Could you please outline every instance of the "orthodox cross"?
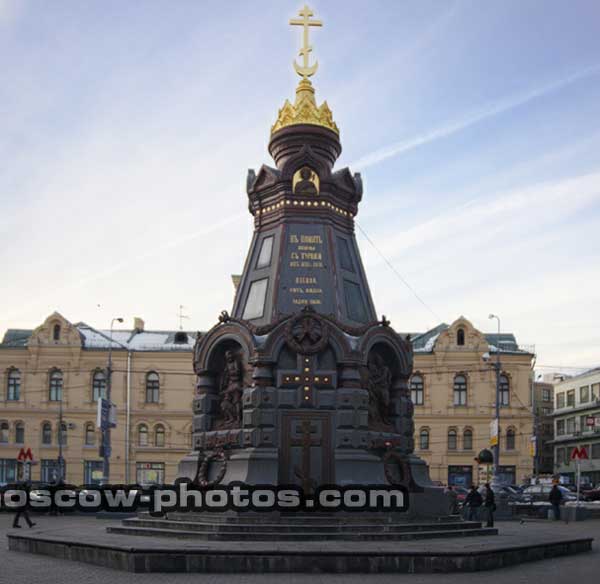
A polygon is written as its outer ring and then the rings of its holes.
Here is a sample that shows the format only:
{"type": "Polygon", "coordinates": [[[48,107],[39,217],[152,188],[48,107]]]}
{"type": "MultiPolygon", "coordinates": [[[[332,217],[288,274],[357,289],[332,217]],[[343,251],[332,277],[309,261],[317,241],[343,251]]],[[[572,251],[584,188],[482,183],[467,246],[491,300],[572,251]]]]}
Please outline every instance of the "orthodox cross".
{"type": "Polygon", "coordinates": [[[317,427],[311,424],[310,419],[303,419],[300,425],[300,438],[290,440],[290,446],[301,446],[301,451],[302,461],[300,467],[294,466],[294,473],[301,482],[301,485],[305,495],[310,494],[317,485],[317,481],[311,477],[311,448],[314,446],[320,446],[322,441],[318,438],[312,438],[312,435],[316,433],[317,427]]]}
{"type": "Polygon", "coordinates": [[[279,372],[278,377],[278,387],[289,389],[294,388],[299,391],[298,402],[301,407],[314,407],[316,398],[315,389],[335,389],[336,385],[336,371],[318,370],[315,356],[298,355],[298,370],[284,370],[279,372]]]}
{"type": "Polygon", "coordinates": [[[310,18],[314,13],[306,4],[298,14],[303,18],[296,18],[290,19],[289,24],[292,25],[298,25],[303,27],[303,45],[299,52],[303,59],[302,65],[299,65],[295,60],[293,64],[295,69],[298,74],[306,79],[314,74],[318,68],[318,63],[316,60],[313,66],[309,66],[309,55],[313,48],[309,44],[309,27],[312,26],[322,27],[322,21],[318,20],[310,20],[310,18]]]}

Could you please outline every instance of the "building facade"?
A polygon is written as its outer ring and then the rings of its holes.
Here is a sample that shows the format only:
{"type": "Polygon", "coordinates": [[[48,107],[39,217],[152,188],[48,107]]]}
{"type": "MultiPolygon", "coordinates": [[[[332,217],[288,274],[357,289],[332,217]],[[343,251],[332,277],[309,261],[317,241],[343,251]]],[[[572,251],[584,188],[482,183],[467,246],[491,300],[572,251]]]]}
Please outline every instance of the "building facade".
{"type": "Polygon", "coordinates": [[[588,458],[580,461],[582,479],[595,485],[600,483],[600,368],[596,368],[582,374],[565,379],[554,386],[555,409],[553,414],[555,435],[553,443],[554,453],[554,470],[556,474],[560,474],[564,482],[575,483],[576,463],[570,458],[575,446],[579,449],[584,447],[588,458]]]}
{"type": "Polygon", "coordinates": [[[501,374],[500,399],[500,472],[504,482],[519,483],[532,474],[534,465],[531,449],[534,421],[532,409],[532,371],[533,351],[519,348],[513,334],[484,335],[462,316],[451,325],[442,324],[426,333],[411,335],[414,349],[414,366],[411,381],[411,394],[415,409],[415,439],[416,453],[428,462],[432,479],[441,483],[465,486],[482,481],[484,471],[474,459],[481,450],[490,447],[490,424],[494,415],[496,399],[496,371],[494,367],[498,349],[500,353],[501,374]]]}
{"type": "Polygon", "coordinates": [[[191,449],[191,412],[195,378],[192,368],[191,353],[195,340],[194,335],[181,331],[147,331],[139,318],[133,330],[116,330],[112,333],[92,328],[84,323],[73,324],[56,312],[35,330],[8,330],[0,346],[0,370],[3,376],[0,392],[0,483],[13,481],[16,476],[16,459],[21,448],[31,449],[35,463],[31,479],[48,481],[57,473],[61,440],[66,481],[77,484],[98,482],[102,476],[102,460],[98,454],[102,435],[96,427],[98,398],[105,396],[108,353],[111,346],[113,367],[111,401],[117,406],[117,424],[111,433],[112,452],[110,470],[110,482],[161,483],[175,479],[178,461],[191,449]]]}
{"type": "MultiPolygon", "coordinates": [[[[105,395],[109,346],[112,351],[113,370],[111,400],[117,407],[117,427],[111,431],[111,482],[169,483],[177,477],[177,464],[191,450],[191,429],[195,376],[191,366],[195,335],[181,331],[147,331],[139,318],[132,330],[98,331],[84,323],[73,324],[56,312],[35,330],[9,329],[0,345],[0,370],[3,376],[0,392],[0,483],[14,481],[19,450],[31,448],[35,462],[32,479],[48,481],[58,469],[61,439],[66,481],[77,484],[98,482],[102,476],[102,460],[98,453],[102,435],[96,427],[98,398],[105,395]]],[[[490,423],[494,412],[496,380],[494,365],[496,347],[500,347],[502,379],[501,437],[501,468],[507,482],[519,482],[532,473],[534,465],[530,450],[534,424],[531,389],[532,352],[518,348],[513,335],[484,335],[462,317],[450,326],[443,324],[425,333],[411,335],[414,351],[414,371],[411,381],[411,395],[415,408],[415,452],[428,462],[432,479],[448,485],[477,483],[481,469],[474,460],[479,451],[490,446],[490,423]]]]}
{"type": "Polygon", "coordinates": [[[554,395],[554,387],[551,383],[535,382],[533,385],[533,396],[534,430],[535,442],[533,446],[534,452],[534,472],[536,475],[541,474],[552,474],[554,471],[554,451],[553,447],[554,431],[553,411],[554,395]]]}

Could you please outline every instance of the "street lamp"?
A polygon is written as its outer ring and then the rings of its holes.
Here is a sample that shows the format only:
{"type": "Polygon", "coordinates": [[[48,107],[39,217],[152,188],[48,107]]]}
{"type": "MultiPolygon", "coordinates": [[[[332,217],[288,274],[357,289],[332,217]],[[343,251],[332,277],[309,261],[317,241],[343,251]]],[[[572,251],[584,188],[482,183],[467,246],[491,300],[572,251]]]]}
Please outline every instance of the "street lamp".
{"type": "Polygon", "coordinates": [[[496,361],[494,365],[496,372],[496,394],[495,413],[496,437],[496,443],[493,447],[494,461],[492,483],[499,483],[499,470],[500,448],[500,428],[499,424],[500,416],[500,381],[501,375],[500,352],[500,318],[496,315],[490,313],[488,319],[496,319],[498,326],[498,334],[496,344],[496,361]]]}
{"type": "Polygon", "coordinates": [[[120,317],[116,317],[111,320],[108,354],[106,388],[106,394],[105,398],[108,403],[108,419],[106,425],[103,429],[102,454],[103,456],[103,476],[105,484],[109,482],[110,465],[111,445],[110,419],[111,405],[111,392],[112,370],[112,355],[113,331],[114,323],[117,322],[122,323],[124,319],[120,317]]]}

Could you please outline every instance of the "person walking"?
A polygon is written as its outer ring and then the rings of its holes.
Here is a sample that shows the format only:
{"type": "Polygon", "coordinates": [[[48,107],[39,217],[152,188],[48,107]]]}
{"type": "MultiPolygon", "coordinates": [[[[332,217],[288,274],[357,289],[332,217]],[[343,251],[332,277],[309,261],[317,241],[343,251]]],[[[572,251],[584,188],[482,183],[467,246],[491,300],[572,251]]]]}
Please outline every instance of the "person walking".
{"type": "Polygon", "coordinates": [[[549,500],[552,506],[553,511],[555,520],[560,520],[560,507],[563,497],[562,493],[557,483],[554,483],[551,490],[549,494],[549,500]]]}
{"type": "Polygon", "coordinates": [[[470,490],[465,499],[465,505],[467,508],[467,521],[475,521],[479,520],[479,510],[483,503],[483,499],[476,486],[471,484],[470,490]]]}
{"type": "Polygon", "coordinates": [[[494,513],[496,509],[495,499],[495,495],[489,483],[485,483],[485,496],[484,505],[486,510],[487,522],[487,527],[494,527],[494,513]]]}
{"type": "MultiPolygon", "coordinates": [[[[18,509],[15,515],[12,527],[15,528],[21,528],[21,525],[18,523],[22,515],[23,516],[30,529],[31,528],[36,525],[31,519],[28,512],[27,508],[23,507],[18,509]]],[[[25,480],[18,483],[19,488],[25,490],[29,493],[29,490],[32,484],[28,481],[25,480]]]]}
{"type": "Polygon", "coordinates": [[[446,492],[448,498],[450,510],[450,515],[455,515],[459,513],[458,500],[458,496],[456,492],[453,488],[452,485],[448,485],[446,492]]]}

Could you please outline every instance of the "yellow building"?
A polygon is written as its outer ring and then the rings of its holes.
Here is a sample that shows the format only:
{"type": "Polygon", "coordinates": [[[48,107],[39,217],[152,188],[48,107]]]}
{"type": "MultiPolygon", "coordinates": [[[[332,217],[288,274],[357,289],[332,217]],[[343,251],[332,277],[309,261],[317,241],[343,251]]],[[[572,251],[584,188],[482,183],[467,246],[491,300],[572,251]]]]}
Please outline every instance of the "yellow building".
{"type": "MultiPolygon", "coordinates": [[[[176,478],[178,462],[190,452],[192,411],[195,377],[191,366],[195,335],[181,331],[146,331],[142,320],[137,318],[133,329],[112,331],[94,329],[84,323],[73,324],[55,312],[36,330],[8,329],[0,346],[0,370],[3,376],[0,392],[0,483],[14,480],[17,456],[21,448],[30,448],[37,465],[33,467],[32,479],[50,480],[57,467],[59,455],[59,419],[63,421],[63,453],[66,481],[79,484],[97,481],[102,475],[102,460],[99,455],[101,435],[96,426],[98,397],[104,394],[109,347],[112,343],[113,376],[111,397],[117,408],[117,427],[112,430],[111,482],[170,482],[176,478]]],[[[443,324],[426,333],[413,335],[414,373],[410,384],[415,408],[415,452],[429,463],[432,480],[465,485],[478,477],[479,468],[474,458],[481,449],[489,447],[490,427],[495,400],[495,350],[500,345],[505,404],[501,410],[501,465],[508,480],[515,482],[532,473],[533,464],[529,449],[534,420],[531,409],[532,352],[518,348],[513,335],[484,335],[462,317],[450,326],[443,324]]]]}
{"type": "Polygon", "coordinates": [[[490,447],[490,423],[493,417],[496,400],[496,372],[494,366],[499,347],[501,368],[500,457],[500,470],[504,480],[511,483],[520,482],[534,471],[531,444],[534,422],[531,391],[533,354],[531,350],[519,348],[512,334],[493,335],[480,333],[467,319],[461,317],[450,326],[443,324],[425,333],[411,335],[414,351],[414,371],[411,381],[411,392],[415,410],[415,452],[429,464],[431,479],[446,484],[470,485],[478,482],[483,471],[474,459],[481,450],[490,447]]]}
{"type": "Polygon", "coordinates": [[[102,475],[102,460],[99,456],[101,434],[96,428],[98,398],[106,392],[106,369],[109,349],[112,345],[113,375],[111,397],[117,408],[117,426],[112,431],[111,482],[171,482],[176,476],[178,462],[190,451],[192,402],[195,382],[191,357],[195,336],[182,331],[145,331],[142,319],[136,319],[134,330],[116,330],[112,332],[93,328],[83,323],[73,324],[55,312],[35,331],[8,329],[0,346],[0,370],[3,376],[0,392],[0,483],[14,480],[17,456],[21,448],[30,449],[37,464],[32,469],[32,479],[50,480],[57,467],[60,434],[67,482],[79,484],[97,481],[102,475]],[[62,417],[62,433],[58,423],[62,417]]]}

